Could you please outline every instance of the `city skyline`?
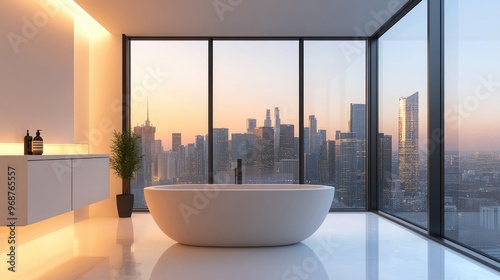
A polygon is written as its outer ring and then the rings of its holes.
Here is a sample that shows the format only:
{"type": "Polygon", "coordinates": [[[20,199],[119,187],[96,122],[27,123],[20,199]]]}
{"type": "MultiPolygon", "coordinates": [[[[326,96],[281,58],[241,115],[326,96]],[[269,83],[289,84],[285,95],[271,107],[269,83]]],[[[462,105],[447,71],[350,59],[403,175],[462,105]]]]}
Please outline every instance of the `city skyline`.
{"type": "MultiPolygon", "coordinates": [[[[290,124],[281,124],[279,107],[275,107],[273,118],[270,109],[266,109],[262,126],[256,126],[257,120],[248,117],[246,130],[231,134],[228,128],[213,128],[213,162],[214,180],[218,183],[230,183],[232,167],[238,158],[243,159],[246,183],[281,182],[291,182],[298,183],[298,136],[294,135],[294,126],[290,124]],[[275,140],[279,130],[279,141],[275,140]],[[253,127],[253,131],[248,130],[253,127]]],[[[338,187],[339,192],[339,202],[348,207],[364,207],[366,165],[366,104],[350,104],[348,131],[335,130],[335,139],[328,139],[326,130],[318,129],[318,121],[314,114],[308,116],[308,126],[304,127],[304,147],[305,183],[326,184],[338,187]]],[[[385,205],[393,209],[421,209],[426,203],[423,196],[419,176],[418,129],[418,92],[399,99],[399,140],[396,153],[391,151],[393,135],[379,134],[379,153],[380,183],[384,185],[384,190],[393,194],[392,198],[384,196],[385,205]],[[398,168],[392,169],[394,154],[398,155],[398,168]],[[393,182],[399,187],[393,189],[393,182]]],[[[161,140],[155,138],[156,127],[152,126],[148,113],[143,125],[134,127],[134,132],[142,134],[142,143],[145,167],[138,172],[137,185],[144,186],[161,183],[201,183],[207,181],[208,140],[206,136],[198,135],[195,142],[182,144],[182,132],[171,133],[171,142],[175,143],[170,150],[164,146],[161,140]]],[[[140,191],[137,199],[141,199],[140,191]]]]}
{"type": "MultiPolygon", "coordinates": [[[[249,120],[255,121],[255,128],[264,127],[276,127],[276,125],[289,125],[293,126],[296,137],[298,137],[298,129],[295,124],[282,123],[280,118],[277,122],[275,117],[271,117],[271,109],[266,109],[263,119],[255,118],[247,118],[241,121],[245,124],[240,130],[232,132],[226,127],[214,127],[214,129],[228,129],[228,135],[244,133],[251,134],[248,130],[248,124],[249,120]],[[267,115],[269,112],[269,119],[267,119],[267,115]],[[259,125],[260,122],[263,125],[259,125]]],[[[156,138],[161,141],[166,150],[170,150],[173,146],[172,135],[177,134],[182,134],[182,145],[186,146],[187,145],[195,142],[196,137],[201,135],[205,137],[209,134],[194,133],[194,138],[186,137],[184,132],[181,130],[179,131],[171,132],[170,135],[163,138],[156,138]]],[[[314,131],[308,132],[309,136],[320,131],[326,131],[331,133],[333,137],[326,137],[327,140],[334,140],[336,131],[341,131],[338,129],[332,132],[325,129],[321,126],[317,127],[317,118],[313,115],[306,116],[310,122],[312,117],[314,119],[315,127],[314,131]]],[[[133,128],[137,127],[154,126],[155,128],[155,132],[159,130],[157,123],[150,119],[148,113],[141,124],[140,122],[133,125],[133,128]]],[[[363,140],[366,136],[364,131],[360,133],[361,129],[359,125],[353,129],[349,121],[348,122],[345,127],[347,127],[346,131],[356,129],[356,133],[362,134],[363,140]]],[[[364,108],[366,104],[349,104],[350,109],[354,106],[359,106],[364,108]]],[[[279,107],[274,107],[274,111],[279,110],[279,107]]],[[[363,112],[363,122],[364,120],[364,110],[363,112]]],[[[304,128],[309,128],[309,126],[305,126],[304,128]]],[[[279,137],[276,144],[279,143],[279,137]]],[[[190,137],[191,133],[188,133],[190,137]]]]}
{"type": "MultiPolygon", "coordinates": [[[[213,128],[213,177],[215,183],[232,183],[232,169],[237,159],[243,159],[244,183],[299,183],[299,136],[295,134],[295,125],[281,123],[280,108],[275,106],[273,115],[270,109],[266,109],[262,126],[257,126],[257,120],[248,117],[246,130],[234,133],[230,133],[228,128],[213,128]]],[[[366,138],[364,130],[366,123],[366,104],[350,104],[348,131],[335,130],[335,139],[327,139],[327,130],[318,129],[318,121],[314,115],[308,116],[308,126],[304,128],[304,148],[305,182],[311,184],[325,184],[338,187],[339,195],[334,207],[364,207],[365,181],[366,138]]],[[[136,201],[140,208],[145,202],[141,191],[144,186],[163,184],[206,183],[208,179],[208,136],[198,135],[195,142],[183,141],[183,134],[179,132],[172,133],[171,138],[172,145],[169,150],[156,136],[157,127],[153,125],[147,109],[146,119],[142,125],[134,126],[133,131],[141,135],[141,148],[144,155],[142,166],[132,184],[133,192],[137,194],[136,201]]]]}

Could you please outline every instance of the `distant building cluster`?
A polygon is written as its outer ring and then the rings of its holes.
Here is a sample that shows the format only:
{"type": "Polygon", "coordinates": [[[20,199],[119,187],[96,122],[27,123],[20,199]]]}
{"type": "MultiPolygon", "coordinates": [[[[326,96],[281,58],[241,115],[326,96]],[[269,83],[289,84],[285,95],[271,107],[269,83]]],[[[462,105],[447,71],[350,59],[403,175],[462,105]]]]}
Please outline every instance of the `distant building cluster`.
{"type": "MultiPolygon", "coordinates": [[[[244,168],[244,183],[299,183],[299,137],[295,135],[295,125],[281,123],[279,107],[274,110],[274,119],[271,119],[271,109],[266,110],[265,118],[262,126],[257,126],[257,119],[248,119],[246,132],[229,134],[229,128],[213,128],[213,177],[215,183],[234,183],[234,167],[237,159],[242,159],[244,168]]],[[[327,140],[327,130],[319,129],[315,115],[309,115],[309,126],[304,128],[305,182],[311,184],[323,184],[336,186],[339,204],[348,207],[365,207],[365,180],[366,136],[365,129],[366,110],[364,104],[351,104],[351,116],[348,132],[336,131],[335,140],[327,140]]],[[[172,133],[172,146],[170,150],[164,150],[161,140],[155,138],[156,127],[151,124],[148,113],[145,124],[133,127],[133,132],[141,135],[141,148],[144,156],[142,166],[132,184],[132,189],[136,197],[135,206],[139,208],[146,207],[142,189],[147,186],[165,184],[206,183],[208,179],[208,136],[197,135],[194,144],[182,145],[182,133],[172,133]]]]}

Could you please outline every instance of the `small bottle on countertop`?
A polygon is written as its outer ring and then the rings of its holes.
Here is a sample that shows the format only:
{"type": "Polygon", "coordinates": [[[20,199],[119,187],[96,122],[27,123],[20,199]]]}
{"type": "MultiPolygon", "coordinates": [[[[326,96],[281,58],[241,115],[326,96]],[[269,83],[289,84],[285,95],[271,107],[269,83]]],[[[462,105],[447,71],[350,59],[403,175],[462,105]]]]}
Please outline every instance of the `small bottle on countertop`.
{"type": "Polygon", "coordinates": [[[32,154],[35,155],[42,155],[43,153],[43,140],[41,136],[40,135],[40,130],[37,130],[36,135],[33,139],[32,142],[32,154]]]}
{"type": "Polygon", "coordinates": [[[32,136],[29,135],[29,130],[27,130],[27,133],[25,137],[24,138],[24,155],[32,155],[32,140],[33,140],[32,136]]]}

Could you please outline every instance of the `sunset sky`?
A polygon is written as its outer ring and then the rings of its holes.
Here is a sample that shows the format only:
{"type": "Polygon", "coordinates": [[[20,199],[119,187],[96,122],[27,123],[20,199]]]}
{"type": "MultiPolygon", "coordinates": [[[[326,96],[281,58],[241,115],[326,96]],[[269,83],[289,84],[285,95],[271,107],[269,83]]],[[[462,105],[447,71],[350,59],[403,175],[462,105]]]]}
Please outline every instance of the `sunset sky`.
{"type": "MultiPolygon", "coordinates": [[[[295,133],[298,137],[298,118],[299,82],[298,41],[215,41],[214,49],[214,128],[229,128],[229,133],[246,133],[246,122],[249,117],[257,120],[257,126],[263,126],[267,108],[271,110],[271,118],[274,124],[274,108],[279,107],[281,124],[295,124],[295,133]]],[[[201,41],[133,41],[132,46],[132,125],[142,125],[146,118],[146,104],[149,99],[149,111],[150,119],[157,128],[157,138],[162,139],[165,147],[169,148],[172,132],[182,132],[183,144],[194,142],[195,135],[205,135],[207,131],[207,79],[208,71],[206,55],[208,51],[207,42],[201,41]],[[159,78],[151,74],[153,69],[160,73],[159,78]]],[[[349,103],[365,103],[365,55],[364,42],[336,41],[311,41],[305,43],[305,125],[308,126],[308,115],[315,115],[318,122],[318,129],[327,129],[329,139],[334,139],[335,130],[348,131],[349,103]]]]}

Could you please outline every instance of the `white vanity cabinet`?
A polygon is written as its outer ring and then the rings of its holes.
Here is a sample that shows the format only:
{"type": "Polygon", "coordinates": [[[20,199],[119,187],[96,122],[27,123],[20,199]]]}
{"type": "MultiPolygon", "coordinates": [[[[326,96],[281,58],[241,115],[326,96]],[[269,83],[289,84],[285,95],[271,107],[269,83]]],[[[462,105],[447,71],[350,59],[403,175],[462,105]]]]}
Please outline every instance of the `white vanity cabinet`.
{"type": "Polygon", "coordinates": [[[109,157],[104,158],[90,158],[73,160],[72,171],[72,208],[77,209],[83,207],[101,200],[109,198],[109,157]]]}
{"type": "Polygon", "coordinates": [[[53,217],[108,198],[109,194],[109,155],[77,155],[41,156],[0,156],[0,225],[8,225],[14,223],[18,226],[32,224],[45,219],[53,217]]]}

